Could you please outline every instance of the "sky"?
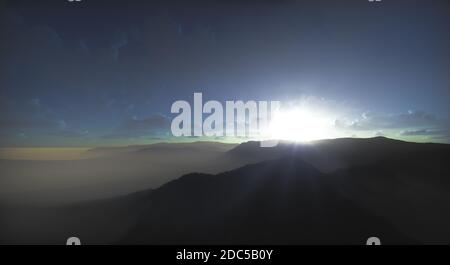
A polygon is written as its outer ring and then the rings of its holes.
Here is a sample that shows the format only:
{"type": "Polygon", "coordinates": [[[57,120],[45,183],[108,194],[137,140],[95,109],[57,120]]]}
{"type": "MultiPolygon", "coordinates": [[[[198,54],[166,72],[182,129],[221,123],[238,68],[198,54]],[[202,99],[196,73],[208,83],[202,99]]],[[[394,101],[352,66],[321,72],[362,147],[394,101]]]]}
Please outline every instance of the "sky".
{"type": "MultiPolygon", "coordinates": [[[[0,147],[75,147],[142,144],[164,141],[181,141],[198,140],[191,137],[174,138],[170,131],[172,103],[178,100],[193,101],[193,92],[202,92],[204,101],[249,100],[280,101],[291,108],[302,108],[327,123],[319,135],[325,138],[382,136],[409,141],[450,143],[450,2],[445,0],[387,0],[372,2],[363,0],[255,1],[194,1],[84,0],[77,2],[62,0],[32,1],[0,1],[0,147]]],[[[311,129],[311,125],[295,118],[294,113],[292,124],[303,122],[301,129],[311,129]]],[[[229,137],[214,137],[215,141],[234,141],[229,137]]]]}

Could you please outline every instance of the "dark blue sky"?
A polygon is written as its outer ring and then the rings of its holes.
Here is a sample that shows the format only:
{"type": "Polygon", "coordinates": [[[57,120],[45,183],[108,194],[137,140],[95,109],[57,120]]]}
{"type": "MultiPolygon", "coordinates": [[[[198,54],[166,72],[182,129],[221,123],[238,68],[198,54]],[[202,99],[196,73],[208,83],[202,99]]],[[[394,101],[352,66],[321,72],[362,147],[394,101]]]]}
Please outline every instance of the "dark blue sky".
{"type": "Polygon", "coordinates": [[[415,141],[449,142],[450,136],[450,1],[414,1],[384,0],[379,4],[363,0],[335,1],[227,1],[213,3],[205,1],[118,1],[85,0],[73,3],[63,0],[41,1],[17,1],[5,2],[1,9],[0,74],[1,97],[0,128],[0,146],[83,146],[140,143],[169,139],[170,106],[176,99],[192,100],[193,92],[203,92],[204,99],[229,100],[276,100],[302,102],[314,110],[329,112],[340,135],[365,137],[379,135],[415,141]]]}

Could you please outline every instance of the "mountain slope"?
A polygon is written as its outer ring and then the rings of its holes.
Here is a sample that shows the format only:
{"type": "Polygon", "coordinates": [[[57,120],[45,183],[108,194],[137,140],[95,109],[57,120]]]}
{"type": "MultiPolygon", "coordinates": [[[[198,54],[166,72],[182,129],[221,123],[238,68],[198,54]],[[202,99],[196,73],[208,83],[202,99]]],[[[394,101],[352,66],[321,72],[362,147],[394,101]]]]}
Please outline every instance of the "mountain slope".
{"type": "Polygon", "coordinates": [[[400,233],[384,220],[359,207],[355,203],[336,192],[325,180],[323,175],[311,166],[294,157],[287,157],[282,159],[251,165],[218,175],[194,174],[187,175],[160,188],[149,196],[146,210],[135,227],[121,242],[135,244],[363,244],[370,235],[379,235],[388,243],[409,243],[414,242],[400,233]]]}

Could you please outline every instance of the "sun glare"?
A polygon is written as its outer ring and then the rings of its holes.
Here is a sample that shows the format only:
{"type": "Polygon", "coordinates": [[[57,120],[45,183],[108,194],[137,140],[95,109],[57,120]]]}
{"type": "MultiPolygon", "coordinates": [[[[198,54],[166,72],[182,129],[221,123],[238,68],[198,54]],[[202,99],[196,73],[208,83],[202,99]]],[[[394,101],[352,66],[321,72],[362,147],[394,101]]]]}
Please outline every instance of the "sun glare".
{"type": "Polygon", "coordinates": [[[332,129],[331,125],[332,121],[322,113],[312,111],[306,108],[299,107],[286,110],[279,110],[275,111],[269,126],[269,133],[271,138],[283,140],[296,141],[302,141],[300,142],[329,138],[333,137],[332,129]]]}

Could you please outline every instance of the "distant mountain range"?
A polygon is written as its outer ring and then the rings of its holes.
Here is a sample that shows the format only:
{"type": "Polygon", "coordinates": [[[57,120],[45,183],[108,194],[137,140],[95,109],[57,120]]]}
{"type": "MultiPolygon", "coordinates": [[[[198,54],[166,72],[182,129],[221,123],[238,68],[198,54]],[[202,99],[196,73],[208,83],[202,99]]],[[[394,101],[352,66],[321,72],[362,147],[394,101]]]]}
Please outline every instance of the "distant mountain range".
{"type": "Polygon", "coordinates": [[[217,161],[226,161],[230,166],[236,162],[247,165],[218,174],[193,173],[184,175],[159,187],[111,199],[98,200],[61,206],[43,207],[3,205],[1,210],[6,216],[0,220],[0,243],[32,243],[63,244],[68,237],[77,236],[86,244],[277,244],[364,244],[367,237],[376,236],[385,244],[450,243],[450,145],[409,143],[378,137],[369,139],[340,139],[319,141],[309,144],[282,143],[275,148],[260,148],[258,142],[244,143],[218,155],[217,161]]]}

